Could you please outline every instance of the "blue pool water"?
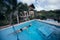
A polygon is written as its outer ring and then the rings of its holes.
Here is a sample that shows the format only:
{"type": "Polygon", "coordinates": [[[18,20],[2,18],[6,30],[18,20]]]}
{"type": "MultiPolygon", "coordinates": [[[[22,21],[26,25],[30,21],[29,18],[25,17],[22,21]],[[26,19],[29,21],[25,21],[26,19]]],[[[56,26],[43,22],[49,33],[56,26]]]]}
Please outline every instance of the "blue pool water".
{"type": "Polygon", "coordinates": [[[56,27],[55,26],[41,22],[40,22],[36,20],[31,20],[31,21],[23,23],[24,24],[19,24],[12,26],[11,27],[0,30],[0,40],[60,40],[60,36],[59,32],[52,27],[56,27]],[[32,26],[26,29],[21,32],[16,33],[15,31],[16,31],[27,26],[29,26],[30,23],[31,25],[32,26]],[[57,31],[57,33],[55,32],[57,31]],[[15,33],[14,34],[14,32],[15,32],[15,33]],[[59,34],[59,35],[58,36],[58,34],[59,34]]]}

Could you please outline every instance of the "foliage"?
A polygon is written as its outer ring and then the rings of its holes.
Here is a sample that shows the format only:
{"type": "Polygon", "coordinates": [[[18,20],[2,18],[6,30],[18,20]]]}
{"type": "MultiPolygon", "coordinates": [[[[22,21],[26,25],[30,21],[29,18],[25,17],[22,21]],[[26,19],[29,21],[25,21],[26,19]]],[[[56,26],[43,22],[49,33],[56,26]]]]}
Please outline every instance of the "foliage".
{"type": "Polygon", "coordinates": [[[1,0],[0,1],[0,26],[3,26],[7,24],[16,24],[18,20],[15,19],[17,19],[16,15],[18,15],[18,19],[22,20],[19,18],[21,14],[20,12],[22,12],[23,15],[23,11],[28,11],[28,5],[26,4],[24,4],[21,2],[17,4],[16,3],[15,1],[13,5],[11,0],[11,2],[8,2],[12,4],[11,5],[7,5],[6,3],[1,0]],[[18,13],[15,12],[18,11],[18,13]],[[12,6],[12,7],[11,8],[11,6],[12,6]],[[15,13],[16,13],[16,14],[15,15],[15,13]]]}
{"type": "Polygon", "coordinates": [[[60,10],[53,10],[47,11],[43,10],[38,12],[36,12],[42,15],[38,15],[37,18],[42,19],[42,18],[45,19],[50,18],[51,19],[58,20],[56,21],[60,22],[60,10]]]}

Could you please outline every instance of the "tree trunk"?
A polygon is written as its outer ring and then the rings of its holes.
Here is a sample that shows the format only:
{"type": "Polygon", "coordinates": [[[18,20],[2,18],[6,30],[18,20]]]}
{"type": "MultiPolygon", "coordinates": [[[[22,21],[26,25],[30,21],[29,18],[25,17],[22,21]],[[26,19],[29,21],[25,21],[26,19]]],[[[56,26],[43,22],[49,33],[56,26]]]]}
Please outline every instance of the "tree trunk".
{"type": "Polygon", "coordinates": [[[16,11],[17,21],[18,24],[19,22],[19,20],[18,11],[16,11]]]}
{"type": "Polygon", "coordinates": [[[12,25],[12,11],[10,14],[10,25],[12,25]]]}

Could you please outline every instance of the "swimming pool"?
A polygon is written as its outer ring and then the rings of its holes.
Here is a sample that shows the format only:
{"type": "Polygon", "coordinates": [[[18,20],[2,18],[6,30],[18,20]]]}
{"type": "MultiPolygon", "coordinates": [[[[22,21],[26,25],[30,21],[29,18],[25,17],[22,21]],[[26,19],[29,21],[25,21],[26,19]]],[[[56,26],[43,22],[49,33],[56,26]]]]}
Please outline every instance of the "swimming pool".
{"type": "Polygon", "coordinates": [[[41,22],[40,22],[37,20],[30,20],[32,21],[25,22],[20,24],[14,25],[10,27],[3,29],[0,30],[0,40],[59,40],[60,38],[60,33],[52,27],[56,27],[55,26],[41,22]],[[29,27],[26,29],[20,32],[16,33],[16,31],[21,29],[22,28],[29,26],[31,23],[31,27],[29,27]],[[57,31],[57,32],[56,33],[56,31],[57,31]]]}

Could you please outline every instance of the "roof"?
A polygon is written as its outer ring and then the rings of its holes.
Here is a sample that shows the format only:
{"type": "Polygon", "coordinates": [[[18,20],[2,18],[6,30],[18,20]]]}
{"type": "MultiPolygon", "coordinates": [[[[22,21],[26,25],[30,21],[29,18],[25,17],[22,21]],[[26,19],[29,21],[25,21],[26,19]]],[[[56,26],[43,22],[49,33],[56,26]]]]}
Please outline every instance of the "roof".
{"type": "Polygon", "coordinates": [[[35,7],[32,3],[29,7],[35,8],[35,7]]]}

